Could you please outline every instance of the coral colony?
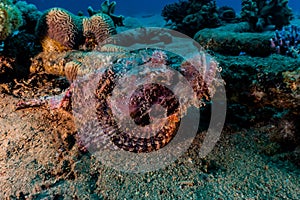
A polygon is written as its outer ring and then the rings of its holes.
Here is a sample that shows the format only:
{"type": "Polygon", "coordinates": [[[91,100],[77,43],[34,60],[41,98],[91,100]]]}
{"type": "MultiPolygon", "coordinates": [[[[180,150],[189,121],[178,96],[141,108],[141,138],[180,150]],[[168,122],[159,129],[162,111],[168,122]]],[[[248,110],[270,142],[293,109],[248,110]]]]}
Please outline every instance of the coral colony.
{"type": "Polygon", "coordinates": [[[254,0],[242,0],[242,4],[241,17],[243,21],[248,21],[250,24],[252,30],[255,31],[259,31],[257,32],[263,31],[264,28],[269,25],[274,25],[279,29],[283,27],[284,26],[289,25],[291,19],[293,15],[291,8],[289,8],[288,4],[288,0],[274,0],[270,1],[254,0]]]}
{"type": "Polygon", "coordinates": [[[216,2],[215,0],[210,1],[204,1],[188,0],[186,1],[181,1],[166,5],[162,11],[162,15],[166,21],[170,21],[172,23],[171,28],[172,28],[190,36],[193,37],[194,34],[201,29],[209,27],[216,27],[221,25],[218,16],[218,12],[216,2]]]}
{"type": "Polygon", "coordinates": [[[22,14],[11,1],[6,1],[6,0],[0,2],[0,41],[3,40],[5,40],[13,31],[18,29],[22,24],[22,14]]]}
{"type": "Polygon", "coordinates": [[[274,37],[270,39],[271,47],[274,51],[276,53],[297,58],[299,53],[300,27],[293,25],[287,27],[283,27],[281,31],[277,30],[275,31],[274,36],[274,37]]]}
{"type": "Polygon", "coordinates": [[[59,8],[52,8],[44,13],[38,23],[37,28],[37,34],[41,41],[44,51],[52,51],[53,49],[57,51],[63,51],[73,49],[78,49],[80,44],[84,43],[83,37],[87,38],[92,37],[96,46],[107,38],[116,33],[114,23],[112,19],[107,14],[101,13],[96,14],[90,17],[85,17],[83,18],[75,15],[63,9],[59,8]]]}

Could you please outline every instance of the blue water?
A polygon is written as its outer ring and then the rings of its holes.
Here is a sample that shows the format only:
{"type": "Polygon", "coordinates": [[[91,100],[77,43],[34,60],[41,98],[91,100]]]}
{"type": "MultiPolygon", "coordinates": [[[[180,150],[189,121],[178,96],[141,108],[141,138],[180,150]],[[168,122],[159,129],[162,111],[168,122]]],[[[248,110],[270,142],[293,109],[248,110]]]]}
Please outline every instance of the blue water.
{"type": "MultiPolygon", "coordinates": [[[[149,1],[133,0],[114,0],[117,2],[116,11],[115,13],[124,15],[131,16],[142,14],[147,14],[160,13],[162,9],[165,5],[171,3],[179,1],[174,0],[153,0],[149,1]]],[[[86,1],[80,0],[27,0],[27,2],[35,4],[40,10],[44,10],[53,7],[61,7],[66,9],[76,14],[78,11],[82,11],[86,13],[87,7],[91,6],[95,9],[100,9],[101,0],[90,0],[86,1]]],[[[216,0],[218,7],[226,5],[233,7],[238,13],[241,8],[241,0],[216,0]]],[[[299,13],[300,9],[300,5],[299,0],[289,0],[289,6],[293,9],[295,13],[299,13]]]]}

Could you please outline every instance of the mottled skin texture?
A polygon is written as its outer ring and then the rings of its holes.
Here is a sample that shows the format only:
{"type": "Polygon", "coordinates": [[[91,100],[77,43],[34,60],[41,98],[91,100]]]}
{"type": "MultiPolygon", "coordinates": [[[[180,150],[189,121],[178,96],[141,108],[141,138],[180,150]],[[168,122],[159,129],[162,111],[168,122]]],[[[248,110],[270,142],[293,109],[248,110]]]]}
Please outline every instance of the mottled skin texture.
{"type": "MultiPolygon", "coordinates": [[[[166,52],[148,49],[149,50],[138,50],[134,52],[118,53],[82,52],[81,51],[62,53],[60,57],[52,57],[42,58],[47,65],[48,72],[66,76],[71,83],[78,78],[94,72],[99,69],[104,69],[105,72],[99,74],[100,78],[95,93],[97,114],[99,123],[105,134],[109,135],[112,142],[121,149],[137,153],[156,151],[169,143],[175,136],[181,120],[190,106],[195,105],[187,100],[184,100],[179,106],[179,102],[171,90],[161,85],[155,84],[146,84],[136,90],[131,97],[129,104],[130,115],[137,127],[148,127],[147,132],[142,132],[133,128],[128,130],[126,123],[125,128],[121,126],[112,113],[112,107],[108,100],[112,94],[117,83],[126,73],[136,66],[145,65],[145,70],[156,68],[160,68],[171,63],[170,56],[166,52]],[[153,119],[150,113],[154,105],[159,105],[165,113],[164,118],[159,118],[155,124],[151,123],[153,119]],[[55,71],[53,66],[56,66],[55,71]]],[[[209,99],[213,92],[215,74],[217,70],[217,63],[213,61],[209,62],[209,67],[202,66],[201,61],[205,58],[195,58],[195,60],[184,61],[183,59],[177,56],[176,63],[171,64],[170,67],[182,74],[190,84],[197,98],[201,101],[202,98],[209,99]]],[[[165,73],[164,78],[172,80],[174,78],[172,74],[165,73]]],[[[43,56],[49,56],[49,54],[43,54],[43,56]]]]}
{"type": "Polygon", "coordinates": [[[167,117],[166,124],[163,119],[162,122],[148,132],[137,133],[135,129],[126,131],[124,127],[118,128],[120,126],[114,117],[110,106],[107,97],[110,96],[115,86],[116,79],[118,79],[120,74],[112,68],[107,70],[105,74],[101,78],[96,92],[97,104],[97,113],[99,121],[105,133],[112,135],[111,130],[113,130],[113,134],[111,137],[112,142],[121,149],[128,151],[137,153],[144,152],[149,152],[157,150],[163,147],[170,142],[175,135],[180,121],[179,103],[172,91],[160,85],[152,84],[144,86],[135,92],[132,97],[129,107],[130,116],[134,121],[137,126],[148,126],[150,123],[149,109],[155,104],[159,104],[167,110],[167,117]],[[151,136],[154,132],[155,136],[151,136]]]}
{"type": "MultiPolygon", "coordinates": [[[[124,65],[119,63],[130,63],[130,58],[124,58],[107,67],[108,68],[100,77],[95,94],[97,101],[96,107],[98,119],[104,133],[108,135],[114,144],[123,150],[138,153],[156,151],[168,144],[175,136],[180,125],[181,119],[186,113],[188,108],[192,106],[191,102],[185,101],[180,103],[175,94],[169,89],[162,85],[154,83],[145,84],[137,88],[130,97],[130,101],[128,105],[130,118],[134,121],[135,126],[129,125],[127,117],[122,115],[116,118],[112,112],[114,104],[109,100],[113,94],[116,86],[123,75],[134,68],[135,64],[124,65]],[[164,113],[163,116],[161,112],[157,118],[150,113],[156,110],[156,106],[160,106],[164,113]],[[152,123],[154,119],[158,119],[155,124],[152,123]],[[149,129],[141,129],[138,127],[146,127],[149,129]]],[[[199,101],[203,98],[209,99],[213,92],[214,82],[217,66],[216,62],[210,62],[208,68],[199,65],[199,59],[183,62],[178,69],[175,64],[169,66],[183,75],[192,87],[196,96],[199,101]]],[[[167,55],[163,52],[153,51],[151,56],[151,51],[147,54],[151,57],[143,62],[136,65],[145,64],[145,69],[150,68],[161,67],[170,62],[169,58],[165,56],[158,58],[156,54],[167,55]]],[[[165,73],[163,78],[173,80],[174,74],[165,73]]],[[[116,95],[121,98],[122,94],[117,93],[116,95]]],[[[141,56],[145,56],[145,52],[141,52],[141,56]]],[[[133,60],[139,60],[138,56],[133,60]]],[[[121,113],[126,113],[126,109],[121,113]]],[[[117,103],[124,104],[118,101],[117,103]]]]}

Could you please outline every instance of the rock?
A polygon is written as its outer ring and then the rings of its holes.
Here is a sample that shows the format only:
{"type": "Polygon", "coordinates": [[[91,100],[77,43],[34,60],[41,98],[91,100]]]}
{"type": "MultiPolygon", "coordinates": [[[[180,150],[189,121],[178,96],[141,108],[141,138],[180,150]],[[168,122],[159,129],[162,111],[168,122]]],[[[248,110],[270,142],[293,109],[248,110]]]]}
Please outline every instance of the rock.
{"type": "Polygon", "coordinates": [[[231,55],[236,56],[241,54],[239,53],[245,53],[251,56],[260,56],[264,57],[271,54],[270,41],[273,35],[273,32],[253,33],[249,32],[250,26],[246,21],[241,23],[234,24],[230,24],[217,28],[211,29],[207,28],[199,31],[195,34],[194,38],[199,44],[205,48],[224,55],[231,55]]]}
{"type": "Polygon", "coordinates": [[[280,144],[285,148],[292,149],[300,144],[299,130],[300,94],[300,80],[299,76],[300,72],[300,60],[275,54],[265,58],[245,56],[228,56],[216,55],[216,59],[222,69],[221,74],[226,83],[226,92],[228,105],[227,110],[227,123],[239,127],[247,127],[259,123],[264,123],[271,124],[274,128],[269,131],[270,135],[270,139],[280,144]]]}

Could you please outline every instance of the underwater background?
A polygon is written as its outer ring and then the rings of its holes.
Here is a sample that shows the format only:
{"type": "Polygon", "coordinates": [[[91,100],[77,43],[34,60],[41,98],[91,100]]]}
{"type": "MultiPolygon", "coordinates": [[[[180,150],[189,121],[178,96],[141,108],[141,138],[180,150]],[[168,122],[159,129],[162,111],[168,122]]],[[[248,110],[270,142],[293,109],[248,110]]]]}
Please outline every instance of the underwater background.
{"type": "MultiPolygon", "coordinates": [[[[170,0],[158,1],[160,0],[146,1],[141,2],[137,0],[120,0],[116,2],[120,5],[116,8],[116,14],[121,14],[130,16],[142,13],[143,14],[151,14],[160,13],[163,7],[167,4],[173,3],[179,1],[170,0]]],[[[99,1],[95,0],[86,1],[68,0],[70,1],[58,0],[54,1],[48,0],[29,0],[26,2],[35,4],[40,10],[44,10],[53,7],[59,7],[66,8],[76,14],[79,10],[84,11],[89,6],[95,7],[99,6],[99,1]]],[[[241,5],[239,0],[217,0],[216,2],[218,6],[230,6],[234,8],[238,13],[241,9],[241,5]]],[[[298,12],[300,8],[299,2],[296,0],[289,0],[289,6],[291,6],[295,12],[298,12]]]]}
{"type": "Polygon", "coordinates": [[[245,199],[249,200],[268,199],[300,199],[300,0],[172,0],[158,1],[116,0],[116,2],[105,0],[0,0],[0,199],[192,199],[245,199]]]}

